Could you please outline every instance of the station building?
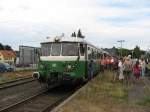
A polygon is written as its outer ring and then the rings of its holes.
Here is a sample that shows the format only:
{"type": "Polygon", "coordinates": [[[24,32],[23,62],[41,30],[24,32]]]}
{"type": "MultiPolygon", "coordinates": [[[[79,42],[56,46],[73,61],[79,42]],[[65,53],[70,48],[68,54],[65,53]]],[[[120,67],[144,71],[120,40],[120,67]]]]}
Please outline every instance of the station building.
{"type": "Polygon", "coordinates": [[[41,51],[39,50],[41,49],[37,47],[25,46],[19,46],[19,65],[21,66],[25,66],[23,67],[28,66],[26,67],[31,66],[32,66],[32,67],[37,65],[38,61],[38,57],[37,50],[41,51]]]}

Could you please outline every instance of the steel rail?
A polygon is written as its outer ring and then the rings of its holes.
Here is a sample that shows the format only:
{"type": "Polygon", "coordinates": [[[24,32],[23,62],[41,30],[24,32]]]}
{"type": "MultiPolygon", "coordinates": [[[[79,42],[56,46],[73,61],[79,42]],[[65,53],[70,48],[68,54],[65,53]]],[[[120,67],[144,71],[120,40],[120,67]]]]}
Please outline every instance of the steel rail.
{"type": "Polygon", "coordinates": [[[66,99],[72,94],[75,92],[73,91],[69,93],[67,94],[69,95],[66,95],[58,99],[53,103],[51,104],[46,108],[41,111],[42,112],[50,112],[53,108],[57,106],[66,99]]]}
{"type": "Polygon", "coordinates": [[[24,78],[23,78],[11,81],[4,83],[0,84],[0,90],[1,90],[12,87],[16,86],[27,83],[34,81],[36,80],[31,77],[26,77],[24,78]]]}
{"type": "MultiPolygon", "coordinates": [[[[34,102],[35,99],[38,98],[38,101],[42,101],[40,100],[44,97],[40,95],[42,95],[47,92],[48,89],[47,89],[45,90],[44,90],[35,95],[34,95],[19,102],[6,107],[0,110],[0,112],[7,112],[11,111],[15,109],[19,109],[22,108],[23,110],[22,106],[30,104],[30,102],[34,102]]],[[[59,96],[61,97],[55,96],[57,97],[52,100],[53,101],[47,100],[49,103],[45,104],[40,104],[42,105],[47,108],[42,109],[41,107],[40,112],[50,112],[53,108],[57,106],[61,103],[76,91],[81,87],[77,87],[77,88],[70,91],[64,94],[65,95],[59,94],[63,96],[59,96]]],[[[49,97],[53,98],[55,94],[53,93],[49,95],[53,95],[48,97],[51,98],[49,97]]],[[[30,108],[30,106],[26,109],[32,109],[32,105],[30,108]]],[[[38,109],[38,106],[37,107],[38,109]]]]}
{"type": "Polygon", "coordinates": [[[6,107],[0,110],[0,112],[5,112],[9,111],[19,105],[23,104],[32,99],[41,95],[42,94],[43,94],[48,90],[43,90],[45,91],[42,91],[38,93],[37,94],[22,100],[22,101],[16,103],[6,107]]]}

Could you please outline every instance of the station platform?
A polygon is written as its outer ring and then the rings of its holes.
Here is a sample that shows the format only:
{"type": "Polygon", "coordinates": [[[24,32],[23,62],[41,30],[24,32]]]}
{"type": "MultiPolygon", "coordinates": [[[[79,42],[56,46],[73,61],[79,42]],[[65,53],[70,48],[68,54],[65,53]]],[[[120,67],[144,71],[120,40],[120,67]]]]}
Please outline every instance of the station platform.
{"type": "Polygon", "coordinates": [[[117,80],[114,81],[115,72],[114,72],[107,71],[102,74],[97,75],[95,78],[88,82],[85,86],[81,88],[70,97],[58,106],[51,111],[54,112],[150,112],[150,83],[147,77],[145,78],[140,79],[133,82],[130,83],[132,84],[127,85],[117,80]]]}

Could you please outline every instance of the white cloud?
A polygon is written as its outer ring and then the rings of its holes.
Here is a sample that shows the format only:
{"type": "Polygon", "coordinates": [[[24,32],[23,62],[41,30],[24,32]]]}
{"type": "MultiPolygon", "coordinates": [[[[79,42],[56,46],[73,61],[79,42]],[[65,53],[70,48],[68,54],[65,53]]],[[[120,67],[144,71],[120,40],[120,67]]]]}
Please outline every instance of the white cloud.
{"type": "MultiPolygon", "coordinates": [[[[135,0],[134,2],[131,0],[102,0],[104,1],[96,0],[0,0],[0,30],[5,32],[0,34],[0,41],[4,42],[2,38],[1,39],[2,34],[10,33],[17,38],[21,39],[23,38],[27,38],[24,42],[28,42],[28,39],[31,39],[33,41],[40,42],[43,37],[41,36],[60,34],[63,32],[69,35],[71,33],[79,28],[81,28],[84,33],[88,38],[86,38],[96,44],[99,44],[98,41],[101,43],[103,39],[103,46],[104,47],[108,47],[113,46],[113,43],[118,39],[122,38],[127,40],[131,39],[131,43],[135,45],[136,43],[134,42],[135,38],[140,42],[141,38],[147,40],[150,35],[149,31],[150,25],[149,17],[144,14],[149,14],[150,8],[143,6],[149,1],[145,0],[143,1],[135,0]],[[122,5],[120,3],[127,4],[127,7],[121,7],[122,5]],[[126,22],[125,19],[129,18],[133,21],[126,22]],[[115,21],[108,18],[116,18],[115,21]],[[115,6],[118,2],[119,4],[119,7],[115,6]],[[136,8],[137,5],[137,8],[140,4],[140,9],[136,8]],[[119,17],[122,20],[118,20],[119,17]],[[39,38],[36,41],[35,38],[39,38]]],[[[131,48],[129,47],[133,45],[127,45],[126,47],[131,48]]],[[[10,38],[8,34],[6,38],[10,38]]]]}

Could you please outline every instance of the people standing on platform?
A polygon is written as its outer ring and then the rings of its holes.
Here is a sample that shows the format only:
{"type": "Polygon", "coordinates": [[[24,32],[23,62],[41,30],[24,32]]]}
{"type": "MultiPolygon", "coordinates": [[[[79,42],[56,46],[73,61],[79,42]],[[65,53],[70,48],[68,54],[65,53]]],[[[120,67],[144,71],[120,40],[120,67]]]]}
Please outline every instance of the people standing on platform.
{"type": "Polygon", "coordinates": [[[124,65],[124,70],[123,74],[124,74],[125,83],[128,84],[131,82],[132,70],[133,65],[132,62],[131,57],[129,54],[127,58],[126,56],[124,59],[123,67],[124,65]]]}
{"type": "Polygon", "coordinates": [[[136,61],[136,63],[133,68],[133,74],[136,80],[139,80],[141,71],[141,69],[139,61],[136,61]]]}
{"type": "Polygon", "coordinates": [[[111,57],[110,60],[110,70],[113,70],[114,62],[114,57],[111,57]]]}
{"type": "Polygon", "coordinates": [[[88,78],[90,81],[93,77],[93,73],[94,75],[93,71],[94,73],[94,64],[93,60],[91,60],[88,66],[88,78]]]}
{"type": "Polygon", "coordinates": [[[104,69],[107,69],[107,57],[104,57],[104,69]]]}
{"type": "MultiPolygon", "coordinates": [[[[113,70],[115,71],[118,70],[118,66],[119,60],[116,58],[114,58],[113,70]]],[[[122,61],[123,61],[123,60],[122,59],[122,61]]]]}
{"type": "Polygon", "coordinates": [[[144,77],[145,75],[145,70],[146,64],[144,59],[142,58],[140,62],[141,70],[141,76],[144,77]]]}
{"type": "Polygon", "coordinates": [[[146,64],[149,64],[149,59],[147,57],[146,62],[146,64]]]}
{"type": "Polygon", "coordinates": [[[118,67],[119,72],[118,70],[119,74],[119,80],[121,80],[123,82],[124,77],[123,72],[124,69],[123,64],[123,60],[122,58],[119,60],[118,67]]]}
{"type": "Polygon", "coordinates": [[[107,70],[110,70],[110,58],[108,56],[106,59],[106,64],[107,70]]]}
{"type": "Polygon", "coordinates": [[[107,56],[105,59],[106,67],[107,71],[108,69],[109,60],[107,56]]]}
{"type": "Polygon", "coordinates": [[[104,72],[105,66],[105,60],[103,56],[101,60],[100,59],[100,64],[101,66],[100,65],[101,72],[104,72]]]}

